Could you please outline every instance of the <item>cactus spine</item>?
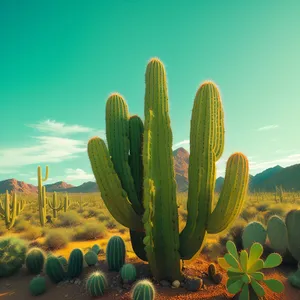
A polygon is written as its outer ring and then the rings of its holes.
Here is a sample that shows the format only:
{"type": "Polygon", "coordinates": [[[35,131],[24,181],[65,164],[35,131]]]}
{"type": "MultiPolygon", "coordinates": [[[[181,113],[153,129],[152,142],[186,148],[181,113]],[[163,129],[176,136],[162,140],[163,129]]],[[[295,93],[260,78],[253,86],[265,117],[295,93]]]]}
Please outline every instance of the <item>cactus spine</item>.
{"type": "Polygon", "coordinates": [[[46,222],[47,205],[47,201],[46,190],[45,186],[43,186],[43,182],[47,181],[49,173],[49,169],[47,165],[46,168],[46,173],[44,179],[42,176],[42,171],[40,166],[39,165],[37,170],[38,182],[38,193],[39,213],[41,226],[44,226],[46,222]]]}
{"type": "Polygon", "coordinates": [[[63,208],[63,204],[61,202],[60,204],[58,203],[57,194],[56,192],[53,193],[52,204],[49,200],[48,204],[51,209],[52,209],[53,213],[53,217],[56,218],[57,218],[57,213],[63,208]]]}
{"type": "Polygon", "coordinates": [[[4,200],[4,204],[0,203],[0,215],[5,221],[6,226],[8,230],[12,228],[14,225],[19,212],[20,212],[20,208],[18,210],[19,204],[17,200],[17,196],[15,192],[14,192],[11,196],[7,190],[5,196],[4,200]]]}
{"type": "Polygon", "coordinates": [[[191,259],[204,244],[206,233],[218,233],[227,228],[241,211],[248,185],[248,159],[241,153],[235,153],[228,159],[224,185],[217,206],[212,210],[216,172],[216,163],[222,155],[224,146],[224,121],[222,104],[218,89],[213,82],[204,82],[196,93],[191,122],[188,205],[188,217],[186,227],[179,233],[175,175],[172,154],[172,134],[170,123],[166,74],[163,64],[157,59],[151,59],[146,68],[145,115],[144,129],[141,119],[136,116],[129,117],[127,104],[121,95],[113,94],[108,98],[106,106],[106,125],[108,150],[103,140],[97,137],[92,138],[88,144],[88,153],[92,168],[104,202],[115,219],[130,230],[132,246],[135,252],[139,257],[149,262],[152,273],[157,280],[166,279],[172,281],[181,279],[180,259],[191,259]]]}

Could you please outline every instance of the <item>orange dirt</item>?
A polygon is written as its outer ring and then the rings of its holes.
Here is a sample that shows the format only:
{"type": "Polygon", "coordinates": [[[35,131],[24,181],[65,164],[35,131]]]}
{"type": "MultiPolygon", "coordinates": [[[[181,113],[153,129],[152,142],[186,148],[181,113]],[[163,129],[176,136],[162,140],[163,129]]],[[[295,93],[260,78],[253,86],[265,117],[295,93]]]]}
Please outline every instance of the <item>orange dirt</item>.
{"type": "MultiPolygon", "coordinates": [[[[85,290],[85,279],[89,273],[95,270],[102,270],[107,274],[107,278],[110,285],[115,282],[114,287],[107,290],[104,296],[98,299],[119,299],[121,300],[130,299],[130,291],[121,288],[121,285],[118,285],[117,272],[108,272],[106,264],[104,260],[104,256],[100,255],[100,261],[99,266],[85,268],[81,279],[81,286],[74,283],[67,283],[54,285],[48,281],[46,293],[37,298],[41,300],[68,300],[72,299],[77,300],[90,299],[85,290]]],[[[227,293],[225,286],[226,280],[226,276],[223,270],[220,270],[224,276],[221,284],[217,285],[213,284],[207,277],[206,273],[208,268],[209,263],[203,255],[194,260],[192,264],[186,265],[185,274],[192,276],[198,276],[203,278],[206,288],[197,292],[188,292],[183,288],[173,289],[169,287],[162,287],[156,283],[157,299],[173,299],[177,300],[186,299],[214,299],[218,300],[225,299],[232,299],[231,295],[227,293]]],[[[28,289],[29,283],[33,276],[27,274],[23,268],[18,274],[8,278],[4,278],[0,279],[0,299],[16,300],[37,299],[30,295],[28,289]]],[[[285,290],[284,294],[279,295],[267,290],[267,300],[300,300],[300,291],[291,287],[286,280],[287,270],[283,270],[279,272],[267,274],[267,277],[277,278],[283,281],[285,285],[285,290]]],[[[127,262],[136,264],[138,277],[143,278],[149,276],[149,270],[147,265],[134,258],[128,258],[127,262]]]]}

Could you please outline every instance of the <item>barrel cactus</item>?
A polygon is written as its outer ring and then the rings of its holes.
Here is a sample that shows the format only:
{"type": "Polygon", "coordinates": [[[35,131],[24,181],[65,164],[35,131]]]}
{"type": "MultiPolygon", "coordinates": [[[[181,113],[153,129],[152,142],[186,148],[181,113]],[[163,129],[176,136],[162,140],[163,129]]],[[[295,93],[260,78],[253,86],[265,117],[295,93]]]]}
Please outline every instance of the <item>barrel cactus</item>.
{"type": "Polygon", "coordinates": [[[39,276],[34,278],[30,281],[29,288],[30,292],[33,296],[37,296],[43,294],[46,290],[46,281],[44,277],[39,276]]]}
{"type": "Polygon", "coordinates": [[[182,278],[179,259],[190,260],[204,245],[206,234],[218,234],[232,224],[242,209],[248,186],[249,172],[247,158],[241,153],[234,153],[227,162],[225,181],[220,199],[212,212],[216,174],[216,164],[222,155],[224,146],[224,116],[221,98],[217,86],[212,82],[204,82],[196,93],[191,121],[190,145],[189,184],[187,208],[188,212],[186,227],[179,234],[178,209],[176,199],[176,184],[172,151],[173,141],[170,123],[168,94],[165,67],[159,59],[153,58],[147,65],[146,72],[145,107],[144,105],[145,123],[136,115],[130,116],[126,102],[120,94],[114,93],[108,99],[106,105],[106,133],[108,148],[102,138],[94,137],[88,141],[88,153],[93,172],[105,204],[110,212],[117,221],[129,229],[133,249],[138,257],[149,262],[153,276],[158,280],[178,280],[182,278]]]}
{"type": "Polygon", "coordinates": [[[25,258],[27,250],[27,246],[25,242],[21,239],[13,237],[4,237],[0,239],[0,277],[6,277],[12,275],[20,270],[25,261],[25,258]]]}
{"type": "Polygon", "coordinates": [[[85,262],[86,262],[88,266],[92,266],[97,264],[98,260],[98,257],[96,253],[92,251],[88,251],[84,256],[85,262]]]}
{"type": "Polygon", "coordinates": [[[68,275],[70,278],[74,278],[80,276],[83,270],[83,264],[84,258],[83,253],[81,249],[75,248],[77,249],[73,249],[70,255],[68,262],[68,275]]]}
{"type": "Polygon", "coordinates": [[[47,258],[45,266],[45,272],[50,279],[53,283],[58,283],[64,280],[66,275],[63,267],[59,259],[56,257],[52,255],[51,255],[47,257],[47,258]]]}
{"type": "Polygon", "coordinates": [[[98,244],[94,244],[91,249],[91,250],[97,254],[98,256],[100,254],[101,250],[100,246],[98,244]]]}
{"type": "Polygon", "coordinates": [[[65,268],[63,269],[67,269],[68,263],[67,259],[66,258],[62,256],[58,256],[58,259],[63,267],[65,268]]]}
{"type": "Polygon", "coordinates": [[[254,242],[257,242],[263,245],[265,244],[267,236],[267,232],[265,228],[260,222],[254,221],[250,223],[244,228],[244,230],[242,236],[242,241],[244,250],[245,249],[249,249],[254,242]]]}
{"type": "Polygon", "coordinates": [[[123,283],[129,284],[133,283],[136,279],[136,269],[134,265],[130,264],[126,264],[121,268],[120,273],[123,283]]]}
{"type": "Polygon", "coordinates": [[[155,298],[155,290],[154,286],[151,281],[147,280],[141,280],[137,282],[137,283],[134,287],[132,293],[132,300],[154,300],[155,298]]]}
{"type": "Polygon", "coordinates": [[[29,272],[30,273],[35,275],[40,274],[43,269],[45,260],[45,254],[41,249],[37,248],[31,248],[26,255],[25,263],[27,268],[29,272]]]}
{"type": "Polygon", "coordinates": [[[121,269],[125,262],[125,258],[126,252],[125,244],[122,238],[118,236],[112,236],[109,241],[106,250],[106,260],[111,271],[118,271],[121,269]]]}
{"type": "Polygon", "coordinates": [[[100,272],[101,271],[96,271],[89,275],[86,286],[88,292],[90,296],[94,297],[98,297],[103,295],[107,286],[107,282],[104,273],[100,272]]]}

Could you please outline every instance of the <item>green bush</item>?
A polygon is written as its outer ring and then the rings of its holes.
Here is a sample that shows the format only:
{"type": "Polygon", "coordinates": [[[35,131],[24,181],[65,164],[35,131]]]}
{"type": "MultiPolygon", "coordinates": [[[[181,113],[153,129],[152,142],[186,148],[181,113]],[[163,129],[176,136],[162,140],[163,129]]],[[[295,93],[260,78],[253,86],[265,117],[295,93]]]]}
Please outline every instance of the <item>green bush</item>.
{"type": "Polygon", "coordinates": [[[24,240],[18,238],[12,237],[4,237],[0,239],[0,277],[4,277],[9,276],[17,272],[21,268],[24,263],[27,250],[27,245],[24,240]]]}
{"type": "Polygon", "coordinates": [[[74,236],[75,241],[76,240],[92,240],[101,238],[105,236],[105,233],[106,229],[104,225],[99,223],[95,221],[89,221],[83,225],[76,228],[74,236]]]}
{"type": "Polygon", "coordinates": [[[70,241],[69,236],[70,235],[66,234],[65,230],[54,229],[54,230],[49,231],[45,238],[45,242],[44,244],[48,249],[53,250],[64,248],[68,243],[70,241]]]}
{"type": "Polygon", "coordinates": [[[65,227],[73,227],[79,225],[83,223],[83,220],[81,216],[75,211],[66,211],[68,212],[59,215],[58,219],[58,226],[65,227]]]}

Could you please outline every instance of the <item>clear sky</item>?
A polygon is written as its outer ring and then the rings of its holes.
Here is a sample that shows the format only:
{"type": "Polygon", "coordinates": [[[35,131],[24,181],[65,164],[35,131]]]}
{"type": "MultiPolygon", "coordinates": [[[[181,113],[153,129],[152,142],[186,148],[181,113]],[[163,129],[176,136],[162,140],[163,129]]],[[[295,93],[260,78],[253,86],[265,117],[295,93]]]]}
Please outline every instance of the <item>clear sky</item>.
{"type": "Polygon", "coordinates": [[[95,135],[104,136],[105,124],[105,102],[110,93],[116,91],[125,96],[132,114],[136,113],[143,117],[144,79],[145,67],[151,57],[159,57],[165,64],[168,78],[171,116],[174,146],[180,145],[188,149],[190,119],[194,97],[199,84],[207,79],[215,80],[221,91],[225,114],[226,133],[224,154],[218,165],[219,175],[223,175],[225,162],[231,153],[241,150],[249,157],[252,175],[274,165],[288,166],[300,162],[300,0],[263,0],[242,1],[158,0],[63,0],[0,0],[0,7],[0,180],[12,178],[36,184],[36,166],[49,164],[51,181],[63,180],[75,185],[93,179],[86,149],[88,138],[95,135]]]}

